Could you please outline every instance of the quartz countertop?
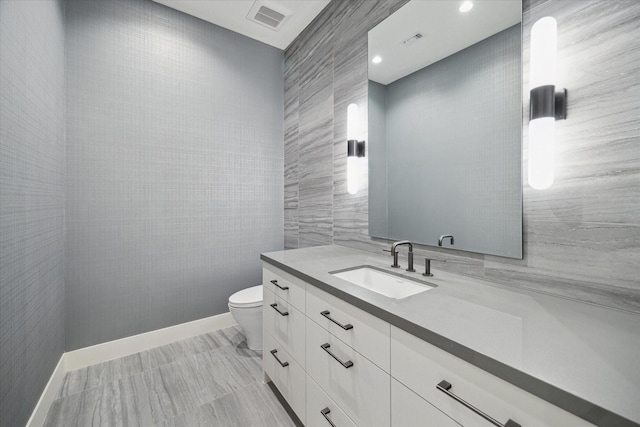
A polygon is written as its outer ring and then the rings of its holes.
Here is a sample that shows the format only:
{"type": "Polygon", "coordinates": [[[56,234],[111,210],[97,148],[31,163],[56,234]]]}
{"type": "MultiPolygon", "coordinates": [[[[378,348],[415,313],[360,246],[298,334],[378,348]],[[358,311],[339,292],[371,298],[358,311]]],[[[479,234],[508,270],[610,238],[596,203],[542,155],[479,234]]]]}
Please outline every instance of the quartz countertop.
{"type": "MultiPolygon", "coordinates": [[[[604,426],[640,426],[640,315],[561,298],[435,269],[432,277],[423,277],[420,271],[412,273],[390,267],[391,258],[340,246],[332,245],[267,253],[261,255],[262,260],[352,304],[474,365],[597,425],[604,426]],[[329,272],[364,265],[371,265],[416,280],[438,285],[432,289],[401,300],[391,299],[333,276],[329,272]]],[[[424,267],[416,263],[416,270],[424,267]]]]}

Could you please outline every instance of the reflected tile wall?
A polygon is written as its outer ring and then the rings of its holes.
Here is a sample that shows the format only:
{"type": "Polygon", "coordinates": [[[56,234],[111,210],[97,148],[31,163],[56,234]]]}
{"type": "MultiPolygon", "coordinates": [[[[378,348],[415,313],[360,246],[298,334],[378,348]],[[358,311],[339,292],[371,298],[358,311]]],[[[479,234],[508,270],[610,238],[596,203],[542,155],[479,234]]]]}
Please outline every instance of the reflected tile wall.
{"type": "MultiPolygon", "coordinates": [[[[557,123],[558,158],[555,185],[543,193],[530,189],[526,182],[526,154],[523,160],[524,201],[523,261],[420,246],[416,254],[417,266],[427,257],[434,259],[433,266],[589,302],[640,312],[640,175],[640,46],[637,42],[640,38],[640,3],[634,0],[596,1],[524,0],[523,8],[523,152],[527,149],[529,32],[533,23],[542,16],[554,16],[558,22],[558,84],[569,89],[568,119],[557,123]]],[[[346,106],[353,101],[359,105],[362,118],[366,124],[367,85],[367,31],[404,4],[406,0],[332,2],[284,53],[290,68],[304,71],[285,81],[285,91],[299,105],[287,104],[285,123],[300,133],[289,132],[289,167],[298,175],[287,174],[288,197],[285,207],[285,248],[292,248],[332,243],[379,253],[389,242],[368,237],[368,200],[366,184],[355,197],[346,193],[346,106]],[[333,150],[332,165],[326,163],[329,144],[333,150]],[[293,188],[300,190],[297,200],[293,188]]]]}

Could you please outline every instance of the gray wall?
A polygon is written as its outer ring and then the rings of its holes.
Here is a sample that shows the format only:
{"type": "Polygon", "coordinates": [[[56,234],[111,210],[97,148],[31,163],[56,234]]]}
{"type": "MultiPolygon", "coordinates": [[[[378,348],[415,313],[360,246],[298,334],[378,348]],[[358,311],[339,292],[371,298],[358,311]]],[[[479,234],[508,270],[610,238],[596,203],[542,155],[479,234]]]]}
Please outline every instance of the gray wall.
{"type": "Polygon", "coordinates": [[[67,351],[225,312],[229,295],[239,289],[261,283],[260,253],[283,248],[283,52],[271,47],[147,0],[72,1],[67,2],[67,231],[67,351]]]}
{"type": "Polygon", "coordinates": [[[368,177],[369,195],[368,205],[369,211],[369,230],[371,235],[388,236],[388,188],[387,165],[387,121],[386,117],[387,101],[387,86],[368,80],[368,121],[369,125],[368,140],[365,145],[369,169],[379,171],[375,173],[370,173],[368,177]],[[377,189],[373,197],[372,189],[377,189]]]}
{"type": "MultiPolygon", "coordinates": [[[[523,261],[450,250],[419,249],[417,260],[426,255],[435,258],[434,266],[577,299],[640,312],[640,282],[637,277],[640,258],[640,189],[639,100],[640,47],[637,42],[639,35],[640,3],[634,0],[610,2],[591,0],[584,1],[524,0],[523,5],[523,117],[523,152],[527,149],[529,35],[532,24],[541,17],[551,15],[557,19],[559,28],[559,83],[569,89],[568,120],[557,123],[557,147],[556,182],[552,188],[541,192],[533,190],[525,182],[523,201],[523,261]]],[[[366,120],[367,86],[367,32],[404,1],[400,0],[334,2],[285,51],[285,246],[289,248],[334,243],[376,252],[388,247],[388,243],[368,237],[368,200],[366,187],[353,197],[346,192],[346,108],[351,101],[359,104],[366,120]],[[318,152],[315,163],[309,160],[318,152]]],[[[522,167],[526,177],[526,157],[522,167]]]]}
{"type": "Polygon", "coordinates": [[[64,350],[64,187],[65,183],[64,110],[64,48],[63,5],[57,1],[20,1],[0,0],[0,426],[20,426],[25,425],[64,350]]]}

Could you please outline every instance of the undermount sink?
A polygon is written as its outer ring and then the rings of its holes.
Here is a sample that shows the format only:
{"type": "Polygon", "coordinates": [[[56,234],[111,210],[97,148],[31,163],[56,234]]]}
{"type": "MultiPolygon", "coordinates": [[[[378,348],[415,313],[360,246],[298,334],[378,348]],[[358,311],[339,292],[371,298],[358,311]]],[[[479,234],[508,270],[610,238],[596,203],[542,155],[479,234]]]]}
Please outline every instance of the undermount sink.
{"type": "Polygon", "coordinates": [[[420,281],[413,280],[372,266],[360,266],[343,270],[335,271],[329,273],[336,277],[390,298],[401,299],[429,290],[436,286],[420,281]]]}

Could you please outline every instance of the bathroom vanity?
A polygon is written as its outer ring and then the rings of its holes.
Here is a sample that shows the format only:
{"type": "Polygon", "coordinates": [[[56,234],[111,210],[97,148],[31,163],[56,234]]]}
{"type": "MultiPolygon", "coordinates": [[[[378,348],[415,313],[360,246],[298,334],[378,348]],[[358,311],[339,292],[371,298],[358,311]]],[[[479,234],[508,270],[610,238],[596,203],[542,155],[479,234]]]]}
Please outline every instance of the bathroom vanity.
{"type": "Polygon", "coordinates": [[[391,298],[339,277],[334,273],[363,266],[402,275],[409,281],[424,282],[423,275],[390,268],[390,258],[338,246],[324,246],[263,254],[264,316],[264,371],[305,426],[513,426],[638,426],[640,421],[640,361],[640,316],[519,289],[438,270],[427,280],[432,288],[403,298],[391,298]]]}

